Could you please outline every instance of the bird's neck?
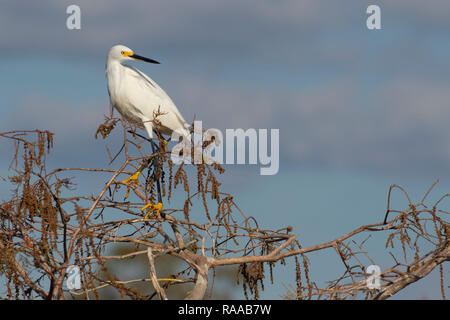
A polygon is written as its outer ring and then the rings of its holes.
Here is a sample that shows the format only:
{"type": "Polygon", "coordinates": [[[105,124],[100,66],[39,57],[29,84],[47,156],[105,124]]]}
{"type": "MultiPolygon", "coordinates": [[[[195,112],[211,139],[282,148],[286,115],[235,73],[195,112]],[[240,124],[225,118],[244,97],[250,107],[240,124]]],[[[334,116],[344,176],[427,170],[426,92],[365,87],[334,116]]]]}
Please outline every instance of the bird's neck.
{"type": "Polygon", "coordinates": [[[122,79],[122,73],[124,68],[119,61],[107,61],[106,66],[106,74],[110,95],[114,96],[118,96],[117,95],[120,90],[121,84],[120,79],[122,79]]]}
{"type": "Polygon", "coordinates": [[[106,74],[108,77],[116,73],[120,73],[123,67],[120,62],[113,60],[107,60],[106,65],[106,74]]]}

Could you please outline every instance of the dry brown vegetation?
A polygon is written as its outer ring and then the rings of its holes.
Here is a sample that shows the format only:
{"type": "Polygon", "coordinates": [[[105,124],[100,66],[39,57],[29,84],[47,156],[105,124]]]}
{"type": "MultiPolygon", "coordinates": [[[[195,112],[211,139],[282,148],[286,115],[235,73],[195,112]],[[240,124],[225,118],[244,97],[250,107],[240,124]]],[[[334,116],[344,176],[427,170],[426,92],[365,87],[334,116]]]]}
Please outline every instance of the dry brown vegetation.
{"type": "MultiPolygon", "coordinates": [[[[235,202],[232,195],[222,191],[217,176],[225,172],[219,164],[203,164],[189,165],[195,170],[187,170],[186,165],[174,166],[165,152],[146,156],[145,150],[149,143],[133,130],[123,125],[124,141],[119,155],[110,156],[111,161],[123,161],[118,169],[62,168],[51,170],[46,167],[46,158],[53,147],[53,133],[46,131],[15,131],[0,133],[1,143],[13,143],[10,175],[5,179],[14,190],[10,199],[0,204],[0,279],[5,284],[0,299],[34,299],[101,298],[101,290],[106,287],[115,289],[122,298],[143,299],[167,299],[167,288],[190,282],[190,290],[185,293],[185,299],[203,299],[213,280],[215,270],[228,265],[237,266],[237,278],[247,298],[258,298],[268,271],[271,279],[273,266],[278,263],[284,264],[291,258],[296,267],[295,286],[285,297],[292,299],[344,299],[348,298],[385,299],[426,276],[435,268],[439,268],[441,276],[441,294],[445,299],[445,289],[443,263],[450,260],[448,213],[442,207],[449,193],[435,203],[427,204],[427,198],[434,184],[419,202],[413,202],[400,186],[394,185],[389,189],[388,206],[385,221],[364,225],[331,241],[304,248],[290,226],[277,230],[263,229],[255,217],[245,215],[235,202]],[[156,200],[154,181],[141,175],[139,183],[126,186],[117,182],[133,172],[142,161],[156,156],[160,157],[163,199],[166,206],[170,198],[184,196],[184,205],[177,208],[165,207],[159,216],[152,215],[145,221],[140,207],[156,200]],[[365,237],[374,233],[384,233],[386,249],[400,247],[404,255],[401,259],[393,257],[393,266],[380,272],[380,289],[368,289],[366,265],[374,263],[358,237],[365,237]],[[321,289],[311,278],[308,254],[330,248],[336,251],[337,263],[345,265],[345,273],[321,289]],[[108,261],[131,259],[143,256],[148,260],[148,277],[141,279],[118,279],[107,267],[108,261]],[[110,174],[103,188],[96,195],[83,194],[83,190],[75,190],[71,180],[80,171],[93,175],[110,174]],[[168,278],[160,279],[154,261],[164,254],[184,261],[183,267],[168,278]],[[65,287],[66,271],[69,265],[80,266],[81,289],[69,290],[65,287]],[[408,200],[409,206],[402,211],[389,208],[392,190],[399,190],[408,200]],[[121,255],[107,255],[119,243],[134,245],[135,250],[121,255]],[[154,288],[151,293],[146,294],[132,286],[137,283],[154,288]],[[125,192],[130,192],[129,198],[124,201],[125,192]]],[[[120,123],[117,119],[107,119],[96,133],[104,138],[120,123]]]]}

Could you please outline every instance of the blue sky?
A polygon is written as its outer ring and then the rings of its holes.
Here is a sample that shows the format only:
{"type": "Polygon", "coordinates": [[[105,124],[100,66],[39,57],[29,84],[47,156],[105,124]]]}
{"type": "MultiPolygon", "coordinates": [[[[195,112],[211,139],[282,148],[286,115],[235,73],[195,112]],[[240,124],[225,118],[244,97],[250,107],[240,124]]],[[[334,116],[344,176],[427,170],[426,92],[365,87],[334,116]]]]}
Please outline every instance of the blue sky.
{"type": "MultiPolygon", "coordinates": [[[[246,212],[259,217],[269,227],[275,223],[294,226],[304,244],[326,241],[361,224],[378,222],[385,212],[387,188],[392,184],[400,184],[418,199],[437,177],[441,180],[434,192],[438,196],[448,192],[450,183],[450,90],[450,36],[450,3],[446,1],[395,0],[391,1],[326,1],[322,0],[294,1],[241,0],[219,1],[196,0],[192,1],[3,1],[0,5],[0,88],[2,95],[0,129],[50,129],[56,133],[56,147],[49,164],[54,167],[69,166],[103,167],[108,164],[103,142],[92,138],[109,107],[104,70],[106,52],[115,44],[125,44],[140,54],[160,61],[161,65],[133,64],[148,74],[166,90],[189,122],[194,118],[203,120],[203,126],[217,128],[280,128],[280,173],[275,177],[260,176],[257,166],[228,167],[224,181],[224,189],[236,194],[246,212]],[[365,27],[366,9],[369,4],[379,4],[382,15],[382,30],[370,31],[365,27]],[[66,30],[66,6],[77,3],[81,9],[81,30],[66,30]],[[261,202],[262,193],[274,201],[261,202]]],[[[439,297],[434,281],[430,280],[424,284],[408,289],[405,298],[439,297]]],[[[264,298],[278,298],[285,288],[278,286],[266,291],[264,298]]],[[[319,280],[330,279],[324,268],[317,267],[319,280]]],[[[7,175],[6,166],[9,160],[2,156],[0,174],[7,175]]],[[[7,196],[7,187],[3,184],[0,188],[2,199],[7,196]]],[[[0,143],[0,149],[3,153],[10,146],[0,143]]],[[[286,277],[283,281],[287,284],[294,279],[286,277]]]]}

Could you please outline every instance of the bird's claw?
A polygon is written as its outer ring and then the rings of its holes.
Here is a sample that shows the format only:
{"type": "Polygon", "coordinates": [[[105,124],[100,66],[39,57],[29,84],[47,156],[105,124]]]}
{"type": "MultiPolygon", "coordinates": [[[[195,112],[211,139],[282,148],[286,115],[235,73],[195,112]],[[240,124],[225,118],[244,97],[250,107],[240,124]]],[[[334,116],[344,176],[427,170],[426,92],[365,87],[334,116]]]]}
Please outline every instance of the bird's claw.
{"type": "Polygon", "coordinates": [[[133,181],[133,182],[137,181],[141,172],[140,171],[136,171],[133,175],[126,179],[121,182],[123,184],[128,184],[128,183],[133,181]]]}
{"type": "Polygon", "coordinates": [[[133,175],[126,179],[120,182],[122,184],[126,184],[127,186],[127,192],[125,197],[125,201],[129,196],[130,190],[130,183],[134,183],[138,181],[139,176],[141,172],[140,171],[136,171],[133,175]]]}
{"type": "Polygon", "coordinates": [[[163,138],[162,141],[162,143],[160,143],[160,146],[164,153],[166,150],[166,148],[169,142],[169,141],[163,138]]]}
{"type": "Polygon", "coordinates": [[[150,207],[152,207],[151,209],[147,211],[146,215],[144,217],[145,220],[147,220],[149,215],[153,212],[155,212],[156,216],[159,216],[160,212],[161,211],[163,206],[161,202],[157,203],[159,204],[154,204],[150,203],[141,208],[141,212],[142,210],[143,212],[150,207]]]}

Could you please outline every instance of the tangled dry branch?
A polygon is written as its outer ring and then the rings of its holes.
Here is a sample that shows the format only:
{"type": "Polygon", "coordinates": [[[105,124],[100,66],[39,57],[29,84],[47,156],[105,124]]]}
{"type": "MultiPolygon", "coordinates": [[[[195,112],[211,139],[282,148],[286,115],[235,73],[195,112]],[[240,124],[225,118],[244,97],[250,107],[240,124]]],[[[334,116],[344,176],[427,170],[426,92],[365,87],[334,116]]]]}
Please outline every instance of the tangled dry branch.
{"type": "MultiPolygon", "coordinates": [[[[32,299],[101,298],[101,290],[106,287],[113,288],[122,296],[134,299],[167,298],[166,289],[181,283],[191,283],[192,287],[185,299],[204,299],[212,280],[211,270],[227,265],[238,265],[238,280],[242,285],[245,296],[257,298],[264,287],[265,273],[268,267],[273,282],[272,270],[277,263],[285,264],[288,258],[295,263],[296,288],[287,294],[287,298],[302,299],[342,299],[360,297],[368,299],[385,299],[424,277],[439,266],[441,274],[441,293],[445,297],[442,262],[450,260],[448,212],[441,208],[448,193],[430,207],[425,202],[434,184],[419,203],[413,203],[406,192],[399,186],[394,185],[389,189],[388,208],[385,221],[362,226],[334,240],[309,247],[303,247],[290,226],[279,230],[269,230],[262,228],[255,217],[245,215],[235,202],[231,194],[220,191],[220,183],[216,177],[225,170],[218,164],[173,165],[167,152],[160,151],[156,154],[146,155],[144,150],[148,143],[134,128],[123,124],[123,144],[118,153],[112,156],[108,148],[111,163],[123,159],[118,169],[60,168],[49,172],[46,166],[46,158],[53,146],[53,133],[46,131],[15,131],[0,133],[0,137],[13,142],[14,148],[9,177],[3,179],[14,187],[12,197],[0,204],[0,279],[4,280],[5,290],[0,297],[8,299],[32,299]],[[381,232],[386,234],[386,247],[401,246],[406,263],[397,262],[380,274],[381,287],[371,290],[367,285],[368,274],[363,259],[373,262],[364,248],[364,241],[355,241],[358,236],[381,232]],[[137,183],[125,185],[119,182],[119,178],[133,173],[141,162],[157,156],[162,169],[161,191],[165,204],[172,199],[185,199],[178,208],[164,208],[159,216],[151,215],[146,221],[143,217],[140,207],[156,201],[155,180],[142,175],[137,183]],[[310,264],[307,257],[309,252],[333,249],[345,267],[344,274],[320,289],[310,278],[310,264]],[[108,261],[132,259],[142,255],[148,257],[149,278],[128,280],[119,279],[107,268],[108,261]],[[64,176],[70,172],[85,172],[100,179],[108,175],[105,186],[95,195],[77,195],[71,178],[64,176]],[[163,255],[170,255],[187,263],[186,268],[166,279],[160,279],[154,261],[163,255]],[[64,286],[69,265],[79,266],[82,288],[70,290],[64,286]],[[407,210],[396,210],[389,208],[392,190],[401,190],[409,201],[407,210]],[[136,245],[134,251],[119,256],[106,253],[119,242],[136,245]],[[144,294],[131,285],[139,282],[154,287],[154,293],[144,294]],[[124,194],[130,194],[127,200],[123,200],[124,194]]],[[[96,132],[106,139],[115,128],[119,119],[107,119],[96,132]]]]}

